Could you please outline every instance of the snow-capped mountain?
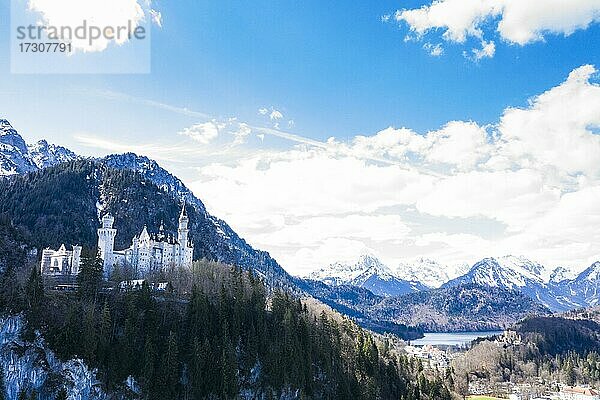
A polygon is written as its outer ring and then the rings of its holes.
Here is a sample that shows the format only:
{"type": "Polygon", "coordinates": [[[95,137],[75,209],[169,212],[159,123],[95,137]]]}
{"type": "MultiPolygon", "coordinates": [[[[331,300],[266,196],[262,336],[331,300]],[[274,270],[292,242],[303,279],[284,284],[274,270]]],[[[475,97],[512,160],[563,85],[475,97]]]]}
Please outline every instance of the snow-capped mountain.
{"type": "Polygon", "coordinates": [[[480,285],[496,287],[504,287],[510,289],[516,289],[538,285],[546,286],[543,278],[544,268],[541,264],[533,262],[523,257],[509,256],[496,258],[485,258],[474,264],[468,273],[448,282],[445,286],[452,286],[461,283],[472,283],[480,285]]]}
{"type": "Polygon", "coordinates": [[[16,175],[34,171],[63,162],[73,160],[77,158],[76,154],[69,150],[63,147],[50,144],[43,140],[31,145],[27,145],[23,139],[7,120],[0,118],[0,177],[16,175]]]}
{"type": "Polygon", "coordinates": [[[544,266],[523,257],[506,256],[497,258],[486,258],[474,264],[468,273],[446,283],[442,287],[450,287],[470,283],[492,287],[501,287],[518,291],[539,302],[554,311],[566,311],[574,308],[591,306],[599,304],[600,284],[600,263],[595,263],[573,279],[571,271],[561,267],[555,269],[549,272],[544,266]]]}
{"type": "Polygon", "coordinates": [[[50,144],[45,140],[41,140],[36,143],[27,146],[30,159],[38,169],[42,169],[64,162],[70,161],[76,159],[78,156],[73,152],[61,146],[50,144]]]}
{"type": "Polygon", "coordinates": [[[512,290],[516,290],[543,304],[552,310],[563,310],[569,307],[561,302],[552,294],[551,289],[542,277],[546,274],[544,266],[540,264],[522,257],[513,256],[512,255],[496,258],[486,258],[474,264],[470,271],[464,275],[448,282],[442,287],[450,287],[462,284],[474,284],[492,287],[500,287],[512,290]]]}
{"type": "Polygon", "coordinates": [[[427,289],[428,288],[416,281],[409,281],[399,278],[385,265],[378,259],[372,255],[364,254],[354,263],[334,263],[311,273],[308,277],[309,279],[321,281],[330,285],[350,285],[365,288],[378,295],[383,296],[395,296],[427,289]]]}
{"type": "Polygon", "coordinates": [[[104,157],[101,161],[110,168],[131,170],[139,173],[159,187],[169,193],[174,197],[180,200],[186,200],[186,202],[191,203],[204,209],[204,206],[184,184],[181,180],[173,175],[163,168],[155,161],[144,156],[140,156],[130,152],[123,154],[115,154],[104,157]]]}
{"type": "Polygon", "coordinates": [[[558,284],[563,281],[567,280],[571,280],[575,278],[577,276],[571,270],[564,267],[557,267],[550,273],[549,280],[550,283],[558,284]]]}
{"type": "Polygon", "coordinates": [[[401,263],[396,270],[396,276],[407,281],[417,281],[430,288],[438,288],[445,283],[465,273],[469,270],[469,266],[466,264],[455,267],[451,267],[430,259],[421,257],[414,260],[415,261],[401,263]]]}
{"type": "Polygon", "coordinates": [[[576,304],[587,307],[600,305],[600,262],[596,262],[578,275],[575,279],[571,280],[562,281],[560,286],[564,295],[573,299],[576,304]]]}

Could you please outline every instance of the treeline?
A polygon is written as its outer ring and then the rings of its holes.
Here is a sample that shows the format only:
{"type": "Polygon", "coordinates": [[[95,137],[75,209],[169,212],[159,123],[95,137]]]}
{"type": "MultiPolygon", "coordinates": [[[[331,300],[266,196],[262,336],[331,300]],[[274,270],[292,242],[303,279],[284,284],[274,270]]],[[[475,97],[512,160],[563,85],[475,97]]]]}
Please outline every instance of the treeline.
{"type": "Polygon", "coordinates": [[[557,317],[537,317],[525,319],[516,326],[514,339],[497,344],[486,340],[477,344],[464,355],[454,360],[452,364],[456,374],[456,381],[464,388],[466,380],[481,380],[487,382],[487,387],[493,387],[494,383],[509,382],[537,384],[540,379],[546,383],[559,382],[569,385],[582,384],[600,386],[600,324],[589,320],[576,320],[557,317]],[[520,340],[514,340],[517,336],[520,340]]]}
{"type": "MultiPolygon", "coordinates": [[[[397,354],[385,342],[379,342],[351,321],[280,291],[268,296],[264,285],[251,274],[232,267],[210,262],[196,262],[186,277],[179,271],[158,278],[173,281],[172,290],[154,293],[146,283],[138,290],[123,292],[101,284],[101,261],[92,255],[85,255],[78,280],[79,290],[75,293],[53,292],[45,289],[37,268],[33,268],[23,283],[13,282],[18,301],[27,316],[29,336],[37,329],[61,359],[82,357],[88,365],[98,368],[100,378],[107,392],[125,393],[127,398],[159,399],[231,399],[243,395],[247,397],[279,398],[284,393],[294,398],[336,399],[451,399],[442,379],[425,376],[419,363],[397,354]],[[124,383],[131,375],[139,386],[139,391],[128,389],[124,383]]],[[[57,391],[65,389],[58,384],[57,391]]]]}

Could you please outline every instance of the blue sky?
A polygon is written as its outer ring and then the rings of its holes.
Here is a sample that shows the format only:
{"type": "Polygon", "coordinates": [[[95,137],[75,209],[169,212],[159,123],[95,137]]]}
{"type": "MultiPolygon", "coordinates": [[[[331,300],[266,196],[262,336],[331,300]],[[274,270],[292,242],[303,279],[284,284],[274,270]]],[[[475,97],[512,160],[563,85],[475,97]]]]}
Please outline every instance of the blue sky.
{"type": "MultiPolygon", "coordinates": [[[[450,121],[472,122],[492,136],[508,107],[530,108],[529,100],[564,83],[571,72],[584,65],[600,66],[600,30],[598,5],[581,0],[576,3],[583,11],[575,16],[571,29],[560,24],[571,22],[551,14],[548,19],[557,26],[541,26],[540,40],[521,40],[497,27],[507,18],[493,10],[463,42],[442,36],[453,26],[436,26],[435,20],[395,20],[395,10],[416,10],[432,2],[400,1],[331,1],[277,2],[261,0],[252,3],[226,0],[215,2],[185,0],[152,2],[152,7],[162,14],[162,28],[153,24],[151,74],[101,75],[11,75],[9,57],[0,57],[0,109],[29,142],[43,137],[84,154],[97,155],[128,150],[148,153],[185,180],[212,209],[258,246],[268,249],[298,272],[311,267],[300,258],[313,264],[329,261],[328,257],[358,243],[393,263],[408,256],[430,255],[453,263],[470,262],[493,245],[473,254],[447,250],[455,245],[439,238],[440,248],[414,245],[427,233],[453,235],[458,231],[485,238],[492,226],[504,239],[525,228],[513,219],[482,210],[472,214],[417,205],[418,216],[414,219],[414,201],[387,201],[377,206],[361,204],[339,213],[317,207],[301,215],[259,207],[239,209],[217,197],[212,198],[203,191],[224,190],[235,196],[235,187],[225,185],[229,173],[246,177],[242,163],[259,157],[290,161],[298,143],[268,134],[266,140],[256,128],[272,128],[307,139],[323,142],[334,136],[339,146],[350,145],[359,136],[371,137],[388,127],[408,128],[417,135],[440,130],[450,121]],[[318,243],[270,243],[272,236],[315,217],[328,218],[335,214],[341,219],[349,216],[389,217],[396,232],[408,225],[410,234],[379,238],[375,228],[372,234],[333,233],[318,243]],[[241,121],[253,132],[242,146],[232,146],[221,134],[241,121]],[[473,60],[472,50],[487,41],[495,44],[494,56],[473,60]],[[198,138],[197,132],[206,133],[206,123],[214,123],[217,139],[198,138]],[[318,252],[330,241],[347,240],[336,251],[318,252]],[[424,48],[427,44],[443,46],[443,55],[433,56],[424,48]],[[397,250],[399,244],[410,245],[417,248],[403,253],[397,250]],[[180,156],[177,151],[193,147],[196,151],[180,156]],[[419,29],[427,29],[421,37],[414,33],[419,29]],[[276,110],[282,117],[268,118],[276,110]],[[252,215],[248,221],[239,215],[252,215]]],[[[0,2],[0,53],[9,54],[9,3],[0,2]]],[[[471,171],[451,168],[445,160],[443,167],[430,163],[419,171],[445,174],[448,178],[471,171]]],[[[544,183],[534,190],[539,195],[549,185],[560,193],[553,200],[557,206],[571,183],[552,186],[557,179],[544,177],[544,183]]],[[[598,255],[595,247],[572,259],[577,267],[598,255]]],[[[554,252],[545,249],[531,253],[546,262],[553,262],[554,252]]],[[[595,85],[597,73],[590,72],[587,85],[595,85]]],[[[593,119],[584,123],[591,133],[596,127],[593,119]]],[[[310,143],[300,158],[313,156],[310,143]]],[[[381,161],[377,154],[364,157],[369,162],[381,161]]],[[[581,171],[566,171],[573,180],[581,171]]],[[[504,166],[506,172],[526,167],[504,166]]],[[[587,172],[590,182],[595,182],[595,173],[587,172]]],[[[258,186],[278,181],[251,182],[258,186]]],[[[294,204],[282,198],[282,207],[294,204]]],[[[404,160],[407,169],[417,167],[404,160]]],[[[338,153],[327,157],[340,160],[338,153]]]]}
{"type": "MultiPolygon", "coordinates": [[[[250,8],[246,2],[227,1],[217,2],[180,1],[158,3],[164,18],[163,29],[156,29],[152,43],[152,75],[100,76],[15,76],[8,73],[8,58],[0,59],[1,107],[16,122],[23,121],[22,130],[36,137],[40,128],[49,129],[41,120],[53,121],[51,130],[60,131],[97,127],[101,120],[111,119],[117,130],[129,131],[140,129],[161,132],[166,128],[152,118],[163,119],[143,107],[123,113],[116,112],[107,101],[89,100],[85,90],[115,90],[131,95],[198,110],[214,116],[234,116],[258,123],[256,109],[265,105],[283,109],[295,122],[294,132],[315,138],[350,137],[360,133],[371,133],[390,125],[411,127],[421,132],[436,128],[453,119],[493,122],[505,107],[525,104],[528,98],[560,82],[573,69],[584,64],[597,64],[600,57],[600,25],[579,31],[568,37],[549,35],[544,41],[525,46],[500,44],[494,58],[476,63],[463,58],[461,45],[450,44],[443,57],[431,57],[422,48],[421,43],[403,42],[407,27],[381,23],[381,16],[400,8],[411,8],[421,3],[390,1],[329,2],[325,5],[316,1],[283,3],[256,1],[250,8]],[[26,104],[38,105],[46,115],[37,122],[26,119],[26,104]],[[77,113],[89,121],[74,121],[66,114],[78,105],[77,113]]],[[[7,26],[3,23],[2,50],[6,55],[8,43],[7,26]]],[[[7,20],[8,5],[2,2],[2,20],[7,20]]]]}

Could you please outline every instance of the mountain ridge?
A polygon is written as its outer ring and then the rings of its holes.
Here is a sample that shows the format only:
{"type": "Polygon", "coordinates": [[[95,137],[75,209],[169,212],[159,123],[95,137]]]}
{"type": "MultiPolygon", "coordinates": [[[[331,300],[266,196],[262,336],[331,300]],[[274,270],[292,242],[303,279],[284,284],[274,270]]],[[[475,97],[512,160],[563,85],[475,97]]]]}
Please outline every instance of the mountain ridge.
{"type": "Polygon", "coordinates": [[[79,158],[76,154],[70,150],[58,145],[50,144],[45,140],[40,140],[33,144],[27,144],[21,136],[6,119],[0,119],[0,178],[36,171],[51,166],[64,162],[70,161],[79,158]]]}
{"type": "Polygon", "coordinates": [[[369,290],[375,294],[386,297],[391,296],[395,296],[427,289],[428,288],[418,281],[408,281],[400,278],[388,267],[372,254],[362,254],[355,263],[333,263],[328,266],[315,271],[308,275],[308,279],[317,280],[333,286],[348,285],[364,288],[369,290]]]}

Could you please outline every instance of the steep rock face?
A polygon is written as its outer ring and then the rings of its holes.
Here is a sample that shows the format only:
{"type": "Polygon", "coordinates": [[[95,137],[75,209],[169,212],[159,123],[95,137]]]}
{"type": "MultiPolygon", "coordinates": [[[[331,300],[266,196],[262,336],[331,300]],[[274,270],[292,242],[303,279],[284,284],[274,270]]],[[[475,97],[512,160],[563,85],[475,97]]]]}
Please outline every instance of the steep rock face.
{"type": "Polygon", "coordinates": [[[28,157],[28,152],[26,144],[19,134],[13,128],[7,120],[0,119],[0,176],[7,176],[24,173],[36,170],[36,168],[28,157]]]}
{"type": "Polygon", "coordinates": [[[109,168],[133,171],[140,174],[145,178],[175,198],[193,204],[201,211],[205,212],[204,204],[198,199],[194,195],[183,183],[183,182],[163,168],[155,161],[143,156],[139,156],[130,152],[123,154],[115,154],[107,156],[98,160],[109,168]]]}
{"type": "Polygon", "coordinates": [[[0,118],[0,178],[4,176],[9,176],[22,174],[34,171],[63,162],[73,160],[77,158],[75,154],[66,148],[50,144],[43,140],[31,145],[27,145],[23,139],[7,120],[0,118]]]}
{"type": "Polygon", "coordinates": [[[507,256],[499,258],[486,258],[474,264],[468,273],[447,283],[446,286],[451,286],[460,283],[472,283],[485,286],[489,286],[504,287],[509,289],[513,289],[531,287],[538,285],[544,285],[544,281],[542,275],[544,269],[542,265],[530,261],[522,257],[507,256]]]}
{"type": "Polygon", "coordinates": [[[28,150],[29,158],[38,169],[46,168],[57,164],[74,160],[78,157],[75,153],[63,147],[48,143],[46,140],[41,140],[36,143],[27,146],[28,150]]]}
{"type": "MultiPolygon", "coordinates": [[[[89,369],[82,360],[78,359],[69,360],[65,362],[60,361],[48,347],[42,337],[37,337],[34,342],[29,342],[21,338],[25,320],[20,316],[11,316],[0,319],[0,364],[4,373],[7,399],[17,399],[21,390],[35,390],[41,400],[53,400],[59,390],[63,388],[67,390],[69,400],[101,400],[109,398],[99,386],[95,371],[89,369]]],[[[114,398],[128,398],[123,396],[118,396],[114,398]]]]}

